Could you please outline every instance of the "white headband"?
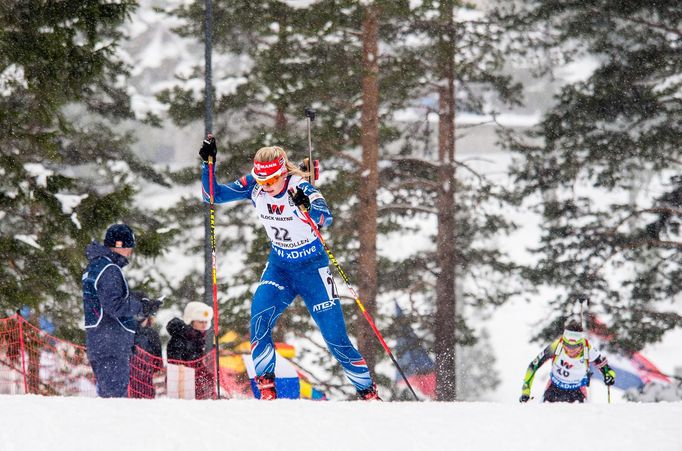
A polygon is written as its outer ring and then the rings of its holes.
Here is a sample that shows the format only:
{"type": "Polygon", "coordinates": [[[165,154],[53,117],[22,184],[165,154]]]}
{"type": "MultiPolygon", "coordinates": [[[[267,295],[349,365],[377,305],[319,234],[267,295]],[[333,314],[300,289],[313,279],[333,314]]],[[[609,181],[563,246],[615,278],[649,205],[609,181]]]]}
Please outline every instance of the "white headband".
{"type": "Polygon", "coordinates": [[[568,330],[564,330],[563,335],[564,339],[568,341],[578,341],[583,339],[584,337],[582,332],[568,330]]]}

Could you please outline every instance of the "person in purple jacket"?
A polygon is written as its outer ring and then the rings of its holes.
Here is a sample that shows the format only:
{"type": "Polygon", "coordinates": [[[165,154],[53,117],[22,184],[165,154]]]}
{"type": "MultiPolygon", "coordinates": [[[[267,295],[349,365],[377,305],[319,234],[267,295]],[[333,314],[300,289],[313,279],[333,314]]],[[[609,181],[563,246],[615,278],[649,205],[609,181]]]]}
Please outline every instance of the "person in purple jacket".
{"type": "MultiPolygon", "coordinates": [[[[298,295],[302,297],[309,312],[318,326],[330,352],[341,365],[347,377],[357,390],[359,399],[380,400],[377,390],[364,359],[349,339],[336,286],[329,265],[329,260],[322,244],[298,208],[304,207],[318,227],[329,227],[332,222],[332,215],[322,194],[311,184],[305,180],[306,174],[289,161],[283,147],[273,146],[260,148],[255,155],[252,172],[227,185],[219,184],[214,180],[214,201],[218,203],[250,199],[271,242],[271,249],[267,263],[251,305],[250,338],[258,392],[261,399],[276,399],[275,372],[276,355],[272,332],[279,317],[298,295]]],[[[215,161],[217,150],[215,139],[209,134],[199,153],[203,161],[202,175],[204,200],[209,201],[209,166],[206,162],[209,156],[215,161]]]]}
{"type": "Polygon", "coordinates": [[[150,299],[140,292],[131,292],[121,268],[126,266],[135,246],[135,237],[131,228],[125,224],[114,224],[107,229],[103,245],[94,241],[86,247],[85,254],[88,260],[88,264],[82,276],[82,281],[87,355],[96,378],[97,396],[102,397],[127,397],[130,374],[130,359],[133,351],[134,337],[140,319],[154,315],[162,302],[150,299]]]}

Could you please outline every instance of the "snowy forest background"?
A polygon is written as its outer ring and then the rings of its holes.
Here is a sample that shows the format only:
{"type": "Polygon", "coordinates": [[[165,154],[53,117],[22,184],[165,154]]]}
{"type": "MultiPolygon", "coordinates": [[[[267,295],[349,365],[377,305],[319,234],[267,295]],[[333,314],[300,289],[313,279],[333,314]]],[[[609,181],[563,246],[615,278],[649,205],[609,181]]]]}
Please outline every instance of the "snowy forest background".
{"type": "MultiPolygon", "coordinates": [[[[217,178],[224,183],[248,172],[254,151],[263,145],[284,144],[297,161],[305,156],[308,143],[303,108],[316,108],[312,142],[323,167],[320,187],[336,216],[328,242],[390,344],[412,331],[435,360],[439,400],[480,399],[501,380],[496,360],[507,351],[491,345],[486,320],[512,302],[542,304],[544,315],[529,337],[538,348],[561,331],[564,320],[574,312],[577,294],[589,294],[592,310],[609,329],[613,347],[629,353],[659,342],[680,325],[682,180],[681,7],[674,1],[507,2],[483,1],[237,1],[213,1],[213,129],[219,145],[217,178]]],[[[158,323],[180,313],[186,302],[204,299],[204,207],[200,200],[198,148],[204,133],[204,1],[130,1],[64,0],[2,2],[0,15],[0,307],[7,316],[26,304],[50,318],[63,338],[83,343],[80,283],[85,245],[115,221],[126,221],[138,232],[139,246],[129,273],[137,288],[169,297],[158,323]]],[[[247,334],[250,300],[267,256],[268,244],[247,203],[219,206],[217,216],[221,328],[247,334]]],[[[276,338],[297,343],[301,362],[328,391],[349,389],[329,358],[303,304],[297,301],[280,320],[276,338]]],[[[394,390],[394,370],[348,295],[344,299],[348,327],[385,390],[394,390]]]]}

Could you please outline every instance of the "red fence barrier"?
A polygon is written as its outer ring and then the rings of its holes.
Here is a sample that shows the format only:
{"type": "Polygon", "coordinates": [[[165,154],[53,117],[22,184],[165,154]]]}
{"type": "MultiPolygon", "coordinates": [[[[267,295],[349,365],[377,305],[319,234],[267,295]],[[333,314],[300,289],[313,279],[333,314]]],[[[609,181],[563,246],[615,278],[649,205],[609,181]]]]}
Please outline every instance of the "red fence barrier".
{"type": "Polygon", "coordinates": [[[132,398],[152,399],[165,394],[165,368],[163,359],[148,353],[136,345],[134,353],[131,358],[131,368],[130,381],[128,389],[128,396],[132,398]]]}
{"type": "Polygon", "coordinates": [[[73,396],[96,396],[94,377],[86,355],[85,348],[52,336],[29,323],[21,316],[16,314],[11,317],[0,320],[0,394],[31,394],[73,396]]]}
{"type": "Polygon", "coordinates": [[[195,399],[211,399],[216,396],[215,369],[215,354],[213,351],[194,361],[181,361],[169,359],[166,370],[167,390],[167,395],[171,397],[195,399]]]}
{"type": "MultiPolygon", "coordinates": [[[[87,357],[85,347],[53,337],[26,321],[22,316],[16,314],[8,318],[0,319],[0,394],[37,394],[51,396],[96,396],[95,379],[87,357]]],[[[215,350],[196,360],[187,362],[169,360],[167,367],[162,358],[150,354],[137,346],[131,360],[131,378],[128,392],[130,397],[151,399],[162,396],[199,399],[210,399],[215,397],[215,350]]]]}

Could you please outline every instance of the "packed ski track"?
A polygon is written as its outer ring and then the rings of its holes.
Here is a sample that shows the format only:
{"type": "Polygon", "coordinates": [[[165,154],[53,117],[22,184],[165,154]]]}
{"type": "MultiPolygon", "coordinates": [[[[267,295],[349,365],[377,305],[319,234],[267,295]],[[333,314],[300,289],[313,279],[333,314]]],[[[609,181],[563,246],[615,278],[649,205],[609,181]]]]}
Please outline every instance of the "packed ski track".
{"type": "Polygon", "coordinates": [[[251,400],[193,401],[164,399],[154,400],[71,398],[2,395],[0,399],[0,448],[4,451],[118,451],[122,449],[152,451],[195,450],[352,450],[429,450],[524,451],[533,450],[574,451],[583,447],[597,449],[682,451],[682,429],[678,426],[682,413],[682,403],[559,404],[396,402],[326,402],[281,400],[266,402],[251,400]]]}

